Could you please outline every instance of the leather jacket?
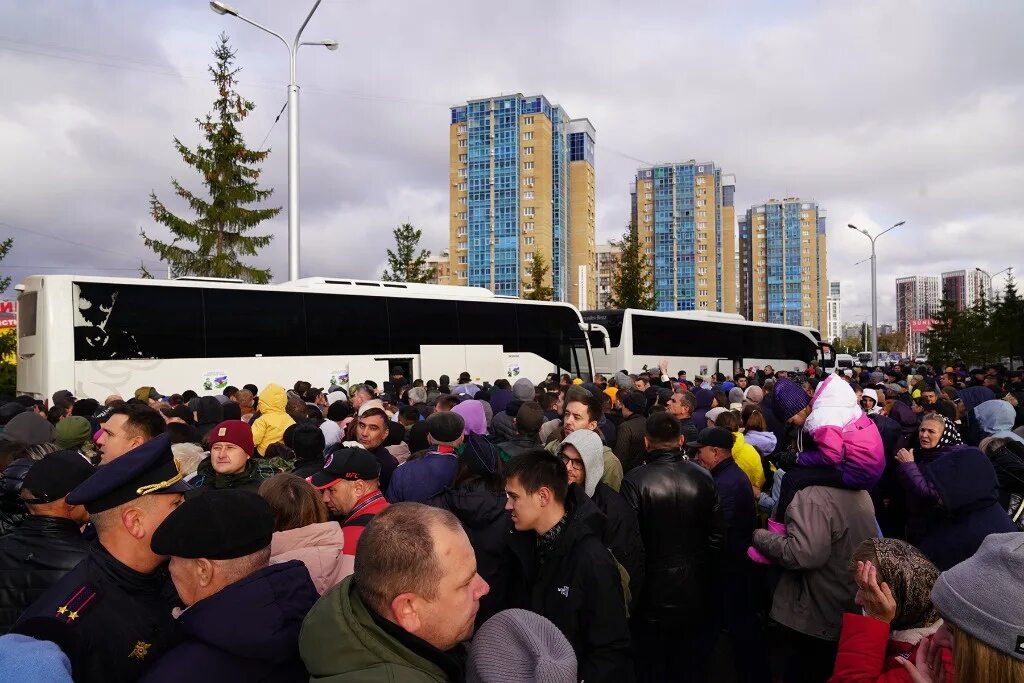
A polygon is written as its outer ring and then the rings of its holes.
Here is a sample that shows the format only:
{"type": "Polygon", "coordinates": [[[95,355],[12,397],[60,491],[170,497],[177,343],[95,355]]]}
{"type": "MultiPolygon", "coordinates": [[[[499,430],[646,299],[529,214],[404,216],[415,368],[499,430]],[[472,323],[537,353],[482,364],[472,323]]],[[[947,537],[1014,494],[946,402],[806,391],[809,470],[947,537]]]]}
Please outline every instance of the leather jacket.
{"type": "Polygon", "coordinates": [[[79,526],[73,521],[64,518],[28,515],[18,529],[0,539],[0,633],[6,633],[21,613],[48,589],[82,560],[86,554],[89,544],[82,536],[79,526]]]}
{"type": "Polygon", "coordinates": [[[0,474],[0,536],[6,535],[20,526],[27,513],[25,507],[20,498],[20,491],[23,480],[29,469],[35,461],[29,458],[18,458],[9,464],[0,474]]]}
{"type": "Polygon", "coordinates": [[[718,493],[711,475],[697,464],[683,459],[678,448],[649,451],[646,464],[627,472],[620,492],[637,513],[646,559],[645,582],[634,617],[653,622],[685,622],[705,618],[717,599],[707,591],[719,569],[725,534],[718,493]]]}

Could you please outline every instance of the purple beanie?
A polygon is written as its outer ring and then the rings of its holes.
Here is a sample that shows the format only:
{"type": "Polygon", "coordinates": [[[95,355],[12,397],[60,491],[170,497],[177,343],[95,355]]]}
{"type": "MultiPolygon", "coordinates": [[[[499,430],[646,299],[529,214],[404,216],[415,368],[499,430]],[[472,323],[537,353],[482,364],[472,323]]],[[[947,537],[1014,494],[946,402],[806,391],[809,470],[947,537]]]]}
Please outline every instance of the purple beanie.
{"type": "Polygon", "coordinates": [[[799,385],[788,379],[784,378],[776,381],[772,395],[772,401],[774,414],[780,421],[785,422],[805,408],[809,404],[810,399],[805,391],[799,385]]]}

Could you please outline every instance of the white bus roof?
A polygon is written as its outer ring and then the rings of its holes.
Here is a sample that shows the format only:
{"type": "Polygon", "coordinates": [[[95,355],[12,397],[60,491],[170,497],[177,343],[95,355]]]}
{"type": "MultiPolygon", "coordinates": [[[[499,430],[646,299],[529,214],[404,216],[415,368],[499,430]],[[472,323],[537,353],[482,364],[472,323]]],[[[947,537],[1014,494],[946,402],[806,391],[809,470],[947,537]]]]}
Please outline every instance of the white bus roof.
{"type": "Polygon", "coordinates": [[[18,286],[36,290],[42,281],[55,282],[88,282],[133,285],[192,288],[199,287],[222,289],[329,293],[342,293],[354,295],[452,299],[457,300],[487,300],[544,305],[573,306],[566,302],[537,301],[513,297],[497,296],[485,288],[477,287],[377,281],[348,278],[311,277],[269,285],[257,285],[229,279],[192,277],[173,279],[159,279],[112,277],[92,275],[48,274],[27,276],[18,286]]]}
{"type": "Polygon", "coordinates": [[[589,310],[584,313],[606,314],[618,312],[658,317],[728,323],[766,328],[794,329],[808,332],[812,331],[817,332],[816,328],[806,326],[788,325],[773,323],[750,321],[739,314],[714,311],[655,311],[639,309],[607,309],[605,310],[589,310]]]}

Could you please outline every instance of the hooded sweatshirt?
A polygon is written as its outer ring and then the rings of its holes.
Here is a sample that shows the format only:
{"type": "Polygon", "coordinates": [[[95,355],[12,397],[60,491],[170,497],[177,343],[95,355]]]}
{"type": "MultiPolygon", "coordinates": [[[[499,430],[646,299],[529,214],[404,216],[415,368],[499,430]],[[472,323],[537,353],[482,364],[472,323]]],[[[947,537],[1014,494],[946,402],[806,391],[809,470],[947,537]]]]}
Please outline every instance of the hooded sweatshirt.
{"type": "Polygon", "coordinates": [[[995,533],[1007,533],[1017,531],[1009,516],[999,505],[997,476],[991,461],[982,451],[973,447],[962,447],[952,454],[940,458],[930,465],[928,474],[938,491],[944,515],[933,518],[924,537],[918,546],[940,570],[944,571],[970,557],[976,552],[987,535],[995,533]]]}
{"type": "Polygon", "coordinates": [[[850,385],[832,373],[819,385],[811,402],[812,409],[802,429],[813,439],[817,447],[800,453],[798,461],[802,467],[834,467],[841,473],[844,486],[855,489],[870,489],[880,480],[885,464],[884,448],[879,431],[873,422],[857,405],[856,395],[850,385]]]}
{"type": "Polygon", "coordinates": [[[300,682],[308,677],[299,655],[297,641],[304,617],[317,600],[318,595],[303,564],[294,561],[263,568],[196,603],[184,611],[177,621],[183,640],[158,659],[141,680],[147,683],[176,682],[189,679],[300,682]]]}
{"type": "Polygon", "coordinates": [[[706,426],[706,418],[707,411],[711,409],[714,398],[714,393],[708,389],[699,388],[692,391],[696,402],[696,406],[691,416],[695,425],[698,427],[698,431],[706,426]]]}
{"type": "Polygon", "coordinates": [[[256,451],[263,455],[271,444],[283,441],[285,430],[295,422],[285,411],[287,400],[284,388],[276,384],[269,384],[259,393],[259,410],[262,416],[251,424],[256,451]]]}
{"type": "Polygon", "coordinates": [[[1007,438],[1024,443],[1024,439],[1012,431],[1016,417],[1016,412],[1013,406],[1009,403],[1000,399],[995,399],[983,402],[975,408],[975,415],[983,437],[1007,438]]]}
{"type": "Polygon", "coordinates": [[[559,447],[559,454],[566,445],[574,446],[583,460],[585,471],[585,484],[583,488],[588,496],[593,498],[597,486],[604,474],[604,468],[603,445],[600,438],[596,433],[589,430],[577,430],[567,436],[561,443],[559,447]]]}
{"type": "Polygon", "coordinates": [[[452,408],[452,412],[460,415],[463,419],[465,423],[465,434],[471,433],[483,435],[487,434],[487,428],[486,417],[483,405],[480,401],[470,400],[465,400],[452,408]]]}

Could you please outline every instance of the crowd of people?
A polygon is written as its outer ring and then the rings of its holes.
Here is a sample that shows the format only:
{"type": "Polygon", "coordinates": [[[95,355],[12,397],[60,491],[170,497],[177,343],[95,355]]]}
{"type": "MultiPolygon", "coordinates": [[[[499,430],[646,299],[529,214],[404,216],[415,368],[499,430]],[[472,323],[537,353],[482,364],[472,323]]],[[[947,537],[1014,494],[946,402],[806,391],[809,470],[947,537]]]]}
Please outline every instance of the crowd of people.
{"type": "Polygon", "coordinates": [[[1023,374],[996,365],[981,369],[906,367],[789,373],[770,368],[692,378],[657,369],[588,378],[551,374],[545,380],[409,379],[399,366],[385,385],[227,387],[221,395],[169,394],[144,385],[130,397],[85,398],[63,389],[45,401],[23,395],[0,404],[0,667],[6,681],[558,681],[1019,682],[1024,676],[1024,410],[1023,374]]]}

